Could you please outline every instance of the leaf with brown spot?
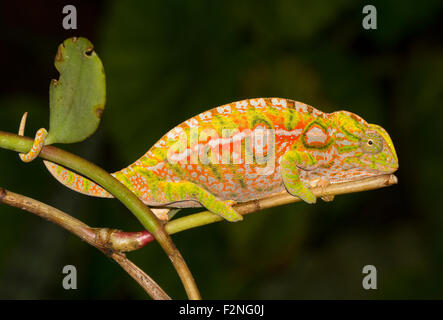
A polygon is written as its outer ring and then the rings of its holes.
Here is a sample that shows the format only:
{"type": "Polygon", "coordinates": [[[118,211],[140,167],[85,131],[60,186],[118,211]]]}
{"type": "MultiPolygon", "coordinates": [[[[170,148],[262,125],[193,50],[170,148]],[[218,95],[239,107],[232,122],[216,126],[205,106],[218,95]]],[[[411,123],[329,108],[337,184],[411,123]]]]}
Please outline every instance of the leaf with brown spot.
{"type": "Polygon", "coordinates": [[[92,43],[88,40],[84,38],[69,38],[62,43],[59,47],[55,59],[55,67],[60,72],[60,76],[58,80],[52,80],[50,86],[50,120],[49,133],[45,144],[60,143],[73,143],[85,140],[95,132],[100,122],[105,107],[106,97],[106,89],[104,68],[101,61],[93,49],[92,43]]]}

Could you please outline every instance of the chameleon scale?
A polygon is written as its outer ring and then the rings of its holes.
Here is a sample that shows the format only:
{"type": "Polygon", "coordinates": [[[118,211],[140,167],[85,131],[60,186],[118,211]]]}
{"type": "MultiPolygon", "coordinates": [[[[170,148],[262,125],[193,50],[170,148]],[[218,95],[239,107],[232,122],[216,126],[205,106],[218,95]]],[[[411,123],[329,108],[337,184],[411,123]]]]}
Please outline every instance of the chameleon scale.
{"type": "MultiPolygon", "coordinates": [[[[169,208],[204,207],[230,221],[238,221],[243,219],[231,206],[234,202],[245,202],[278,193],[284,190],[308,203],[316,203],[316,198],[309,188],[359,179],[394,172],[398,167],[398,159],[392,142],[387,132],[380,126],[368,123],[360,117],[347,111],[324,113],[306,104],[288,99],[274,98],[257,98],[230,103],[201,113],[185,121],[168,132],[137,161],[112,175],[137,195],[146,205],[156,208],[169,208]],[[266,132],[270,135],[259,136],[256,132],[266,132]],[[272,134],[272,143],[264,142],[272,134]],[[257,136],[261,142],[257,143],[257,136]]],[[[89,180],[54,163],[44,161],[47,168],[56,179],[66,186],[78,192],[97,197],[113,197],[105,189],[89,180]]],[[[28,162],[38,155],[46,137],[46,130],[40,129],[30,153],[20,157],[28,162]]],[[[167,220],[166,210],[153,210],[160,219],[167,220]]]]}

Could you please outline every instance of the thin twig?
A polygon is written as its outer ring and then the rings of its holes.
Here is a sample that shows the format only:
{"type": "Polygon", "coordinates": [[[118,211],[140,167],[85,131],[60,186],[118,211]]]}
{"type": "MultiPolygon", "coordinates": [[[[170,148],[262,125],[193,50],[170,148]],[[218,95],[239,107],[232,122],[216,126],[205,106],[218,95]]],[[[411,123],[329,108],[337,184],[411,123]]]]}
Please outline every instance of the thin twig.
{"type": "Polygon", "coordinates": [[[100,233],[106,232],[106,228],[99,229],[90,227],[82,222],[63,212],[55,208],[31,198],[5,190],[6,189],[0,188],[0,202],[35,214],[66,229],[91,245],[95,247],[113,259],[155,300],[169,300],[171,299],[156,282],[132,262],[121,252],[115,251],[104,242],[100,233]]]}
{"type": "MultiPolygon", "coordinates": [[[[390,186],[398,183],[397,177],[392,174],[387,174],[364,179],[329,185],[325,187],[312,188],[312,192],[319,198],[327,196],[334,196],[377,189],[390,186]]],[[[262,210],[287,204],[301,201],[298,197],[294,197],[285,191],[281,193],[260,199],[243,203],[234,204],[233,206],[237,212],[243,215],[254,213],[262,210]]],[[[171,235],[179,232],[224,220],[224,219],[217,215],[208,211],[203,211],[198,213],[182,217],[168,222],[165,226],[166,231],[171,235]]],[[[130,242],[135,242],[141,244],[132,250],[137,250],[156,239],[148,233],[143,233],[142,241],[136,239],[142,237],[135,232],[124,233],[128,239],[135,238],[130,242]]]]}
{"type": "MultiPolygon", "coordinates": [[[[389,186],[398,183],[397,177],[392,174],[387,174],[359,180],[333,184],[323,187],[312,188],[312,192],[318,197],[333,196],[371,190],[389,186]]],[[[244,215],[260,211],[266,209],[291,203],[301,201],[298,197],[294,197],[285,191],[282,193],[268,197],[248,202],[235,204],[234,209],[241,214],[244,215]]],[[[173,220],[166,224],[165,229],[170,234],[224,220],[223,218],[208,211],[205,211],[173,220]]]]}
{"type": "MultiPolygon", "coordinates": [[[[387,174],[359,180],[346,182],[312,189],[317,198],[372,190],[397,184],[398,181],[396,176],[392,174],[387,174]]],[[[103,228],[101,229],[95,229],[91,231],[99,230],[97,237],[98,241],[103,243],[103,246],[115,249],[121,251],[130,251],[137,250],[156,239],[151,234],[145,231],[137,232],[123,232],[119,230],[111,230],[103,228]]],[[[236,211],[243,215],[254,213],[262,210],[287,204],[302,201],[297,197],[295,197],[284,191],[282,193],[256,200],[243,203],[238,203],[233,205],[236,211]]],[[[208,211],[204,211],[197,213],[173,220],[166,224],[165,229],[169,234],[173,234],[190,229],[217,222],[224,220],[221,217],[208,211]]]]}

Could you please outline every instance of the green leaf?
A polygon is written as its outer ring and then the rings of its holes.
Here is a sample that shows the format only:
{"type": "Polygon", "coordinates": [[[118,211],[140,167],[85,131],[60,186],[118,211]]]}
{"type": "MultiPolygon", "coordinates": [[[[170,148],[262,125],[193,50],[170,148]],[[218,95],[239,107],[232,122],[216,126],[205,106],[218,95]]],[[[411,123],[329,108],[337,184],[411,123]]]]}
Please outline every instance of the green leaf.
{"type": "Polygon", "coordinates": [[[104,110],[106,99],[106,89],[104,69],[101,61],[97,55],[93,50],[93,46],[91,42],[84,38],[69,38],[62,43],[59,47],[55,59],[55,66],[60,74],[59,80],[52,80],[50,87],[50,124],[48,136],[46,140],[46,144],[58,143],[73,143],[85,140],[95,132],[100,122],[101,117],[104,110]]]}

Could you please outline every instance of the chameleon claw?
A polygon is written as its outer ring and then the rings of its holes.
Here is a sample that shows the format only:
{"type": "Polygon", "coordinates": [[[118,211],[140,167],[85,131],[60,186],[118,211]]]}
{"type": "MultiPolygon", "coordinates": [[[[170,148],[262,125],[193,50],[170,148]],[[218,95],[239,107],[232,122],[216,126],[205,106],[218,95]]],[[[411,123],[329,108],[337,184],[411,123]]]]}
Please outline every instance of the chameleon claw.
{"type": "MultiPolygon", "coordinates": [[[[324,179],[320,179],[311,184],[311,187],[317,187],[321,188],[322,193],[324,193],[326,187],[330,185],[330,181],[324,179]]],[[[326,202],[330,202],[334,200],[334,195],[324,195],[320,197],[322,198],[321,199],[326,202]]]]}
{"type": "Polygon", "coordinates": [[[158,218],[162,221],[166,222],[170,219],[169,214],[169,212],[172,210],[168,208],[150,208],[150,209],[157,217],[158,218]]]}
{"type": "MultiPolygon", "coordinates": [[[[26,154],[20,153],[19,154],[20,159],[24,162],[30,162],[34,160],[34,159],[38,157],[44,145],[46,137],[47,137],[48,133],[45,128],[40,128],[37,132],[35,136],[34,142],[32,146],[30,151],[26,154]]],[[[24,134],[26,123],[28,113],[26,112],[25,112],[21,120],[19,129],[18,134],[19,136],[23,136],[24,134]]]]}
{"type": "Polygon", "coordinates": [[[322,196],[321,199],[326,202],[330,202],[334,200],[334,195],[325,195],[327,196],[322,196]]]}

